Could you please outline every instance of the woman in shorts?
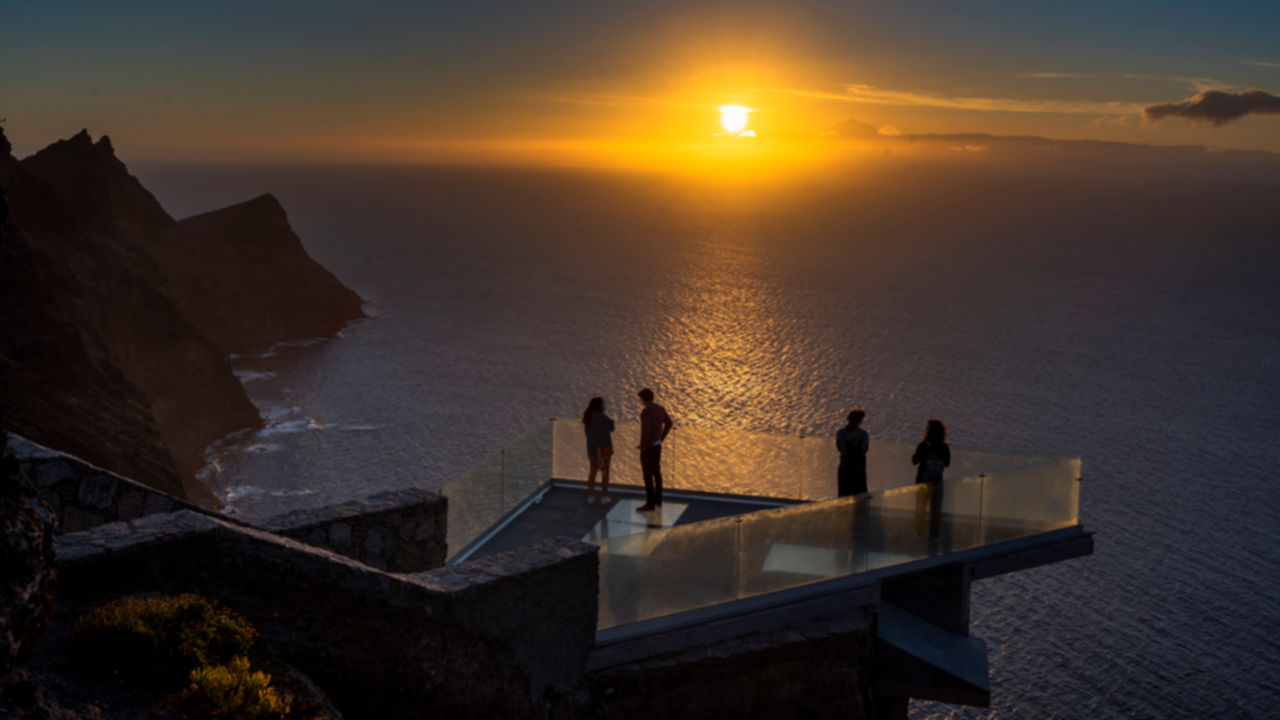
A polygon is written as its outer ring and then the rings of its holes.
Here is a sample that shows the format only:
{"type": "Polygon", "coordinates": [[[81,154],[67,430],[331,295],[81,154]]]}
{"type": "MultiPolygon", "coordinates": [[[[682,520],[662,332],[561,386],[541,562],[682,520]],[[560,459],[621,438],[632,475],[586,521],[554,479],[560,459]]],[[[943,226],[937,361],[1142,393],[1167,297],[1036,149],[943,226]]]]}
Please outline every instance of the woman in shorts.
{"type": "Polygon", "coordinates": [[[609,505],[613,500],[607,495],[610,478],[610,462],[613,452],[611,438],[611,434],[615,427],[614,421],[604,412],[604,399],[598,396],[591,399],[583,414],[582,421],[584,426],[590,469],[587,485],[587,504],[609,505]],[[597,502],[594,494],[596,473],[601,475],[601,496],[597,502]]]}

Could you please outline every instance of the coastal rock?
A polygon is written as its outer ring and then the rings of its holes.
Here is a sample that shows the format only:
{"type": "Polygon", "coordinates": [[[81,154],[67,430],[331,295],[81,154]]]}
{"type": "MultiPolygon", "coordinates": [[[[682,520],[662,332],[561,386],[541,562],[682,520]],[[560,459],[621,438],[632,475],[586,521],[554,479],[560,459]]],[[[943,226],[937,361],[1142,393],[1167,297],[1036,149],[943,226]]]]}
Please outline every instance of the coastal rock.
{"type": "Polygon", "coordinates": [[[22,475],[17,461],[6,449],[0,459],[0,584],[0,678],[4,677],[27,657],[49,624],[54,608],[57,573],[54,554],[55,519],[52,510],[43,503],[33,485],[22,475]]]}
{"type": "Polygon", "coordinates": [[[261,419],[231,371],[227,354],[263,349],[278,341],[328,335],[361,314],[361,299],[308,257],[277,201],[267,196],[178,223],[116,157],[109,138],[93,141],[85,131],[18,162],[0,132],[0,187],[4,193],[0,219],[0,395],[6,399],[7,429],[178,497],[213,506],[215,498],[195,479],[208,444],[234,431],[261,426],[261,419]]]}
{"type": "Polygon", "coordinates": [[[285,210],[274,196],[266,194],[248,201],[183,220],[179,223],[190,247],[189,256],[199,259],[200,274],[193,273],[192,284],[194,290],[176,298],[186,314],[226,353],[245,353],[264,349],[285,338],[316,338],[334,334],[352,319],[362,316],[362,299],[306,253],[301,241],[290,226],[285,210]]]}

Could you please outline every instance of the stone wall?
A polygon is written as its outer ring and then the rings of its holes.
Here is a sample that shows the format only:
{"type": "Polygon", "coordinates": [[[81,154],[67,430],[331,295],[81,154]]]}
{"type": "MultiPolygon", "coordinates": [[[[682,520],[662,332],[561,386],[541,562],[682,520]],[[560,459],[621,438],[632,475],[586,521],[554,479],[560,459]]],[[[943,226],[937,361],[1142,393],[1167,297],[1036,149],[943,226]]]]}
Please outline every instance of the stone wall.
{"type": "Polygon", "coordinates": [[[535,717],[565,704],[572,689],[580,687],[596,631],[597,547],[573,540],[553,541],[468,563],[410,575],[394,575],[302,543],[193,512],[180,512],[105,525],[57,539],[62,576],[58,613],[73,615],[111,598],[141,592],[203,592],[249,618],[278,653],[317,682],[348,717],[535,717]]]}
{"type": "Polygon", "coordinates": [[[591,704],[585,714],[598,717],[724,717],[778,720],[785,718],[906,718],[897,707],[876,697],[874,688],[875,606],[852,607],[842,616],[803,621],[781,628],[594,672],[586,679],[591,704]]]}
{"type": "Polygon", "coordinates": [[[179,509],[208,512],[202,508],[141,484],[94,466],[73,456],[57,452],[10,433],[8,437],[8,444],[27,476],[59,519],[59,532],[65,533],[82,531],[105,523],[131,520],[151,514],[172,512],[179,509]]]}
{"type": "Polygon", "coordinates": [[[293,511],[257,524],[263,529],[350,557],[377,569],[400,573],[413,573],[443,566],[446,556],[447,499],[438,493],[419,489],[407,489],[381,493],[362,499],[328,507],[293,511]]]}
{"type": "MultiPolygon", "coordinates": [[[[347,556],[379,569],[403,573],[418,572],[443,565],[446,555],[447,501],[440,493],[417,489],[386,492],[333,506],[289,512],[255,524],[263,529],[347,556]]],[[[119,521],[129,521],[150,515],[187,510],[244,526],[239,520],[226,517],[92,465],[76,457],[54,451],[10,433],[9,444],[22,469],[60,520],[59,533],[72,533],[119,521]]]]}

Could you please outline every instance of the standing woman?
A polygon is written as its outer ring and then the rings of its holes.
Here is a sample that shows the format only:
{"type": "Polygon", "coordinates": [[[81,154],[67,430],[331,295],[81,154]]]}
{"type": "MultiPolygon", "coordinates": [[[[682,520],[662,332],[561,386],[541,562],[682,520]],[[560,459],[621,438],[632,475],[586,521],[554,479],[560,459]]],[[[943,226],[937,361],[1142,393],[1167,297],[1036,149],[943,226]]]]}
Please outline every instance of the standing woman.
{"type": "Polygon", "coordinates": [[[587,450],[590,466],[586,501],[588,505],[595,504],[594,488],[597,472],[601,473],[601,497],[598,504],[608,506],[613,500],[607,495],[610,478],[610,462],[613,452],[611,438],[611,434],[615,427],[614,421],[604,413],[604,399],[598,396],[592,398],[584,412],[582,420],[586,437],[587,450]]]}
{"type": "MultiPolygon", "coordinates": [[[[924,438],[918,445],[911,458],[912,464],[918,466],[915,482],[929,485],[928,501],[930,505],[929,535],[932,540],[940,537],[941,510],[943,499],[943,471],[949,466],[951,457],[949,447],[946,442],[946,428],[942,421],[935,419],[929,419],[926,424],[924,438]]],[[[917,535],[922,530],[923,520],[923,504],[925,495],[921,494],[917,506],[917,535]]]]}

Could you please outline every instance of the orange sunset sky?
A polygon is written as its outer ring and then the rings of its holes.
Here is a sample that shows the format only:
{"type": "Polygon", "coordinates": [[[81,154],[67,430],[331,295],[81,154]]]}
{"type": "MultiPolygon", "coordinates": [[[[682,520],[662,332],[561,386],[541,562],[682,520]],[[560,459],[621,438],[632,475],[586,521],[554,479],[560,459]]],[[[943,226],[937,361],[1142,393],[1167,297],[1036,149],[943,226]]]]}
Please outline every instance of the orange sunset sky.
{"type": "Polygon", "coordinates": [[[987,133],[1280,152],[1280,80],[1280,4],[1223,3],[1171,8],[1160,2],[996,3],[639,3],[585,2],[473,3],[233,2],[195,6],[161,2],[84,3],[6,3],[0,11],[7,40],[0,48],[0,114],[17,153],[25,154],[83,127],[109,136],[131,158],[156,160],[411,161],[603,164],[659,164],[731,156],[771,160],[824,159],[900,133],[987,133]],[[748,138],[724,132],[718,109],[726,104],[748,107],[748,138]],[[870,126],[848,133],[837,127],[850,119],[870,126]]]}

